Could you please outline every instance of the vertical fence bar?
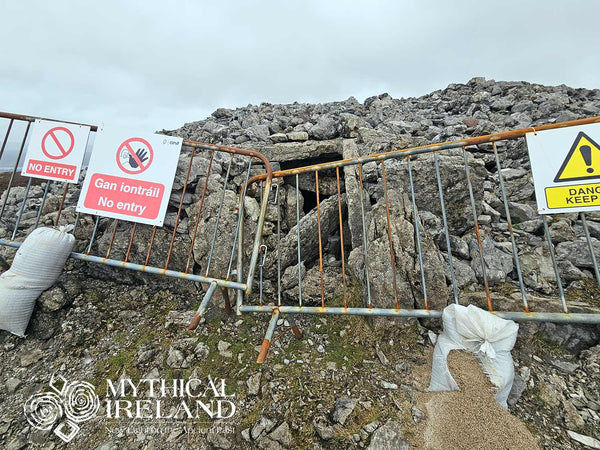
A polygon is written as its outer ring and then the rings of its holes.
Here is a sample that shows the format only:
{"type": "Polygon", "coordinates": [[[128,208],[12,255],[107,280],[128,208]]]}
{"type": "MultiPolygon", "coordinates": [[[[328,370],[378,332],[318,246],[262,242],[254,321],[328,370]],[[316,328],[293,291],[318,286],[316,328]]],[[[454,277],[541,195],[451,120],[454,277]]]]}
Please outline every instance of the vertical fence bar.
{"type": "Polygon", "coordinates": [[[565,313],[568,313],[568,309],[566,303],[561,279],[559,270],[557,265],[554,251],[554,247],[551,241],[550,233],[548,228],[546,215],[542,215],[544,228],[550,255],[554,270],[557,283],[557,287],[559,292],[560,299],[565,313]]]}
{"type": "Polygon", "coordinates": [[[134,222],[131,233],[128,248],[125,257],[124,261],[127,262],[129,259],[136,230],[137,226],[137,222],[134,222]]]}
{"type": "MultiPolygon", "coordinates": [[[[281,179],[279,177],[277,180],[276,204],[277,212],[277,244],[279,250],[280,244],[281,231],[280,220],[280,191],[281,187],[280,183],[281,179]]],[[[278,306],[282,305],[281,304],[281,253],[278,249],[277,254],[277,269],[278,273],[277,286],[277,290],[278,306]]]]}
{"type": "Polygon", "coordinates": [[[47,196],[51,182],[49,179],[46,183],[41,202],[36,219],[36,221],[34,225],[34,229],[37,229],[39,222],[41,218],[42,211],[44,207],[47,196]]]}
{"type": "Polygon", "coordinates": [[[179,204],[177,214],[168,252],[167,255],[165,265],[165,269],[168,269],[169,264],[173,246],[179,224],[180,219],[186,191],[190,173],[193,161],[195,155],[196,147],[192,147],[192,152],[191,152],[185,179],[179,204]]]}
{"type": "MultiPolygon", "coordinates": [[[[243,249],[244,245],[244,218],[245,210],[243,201],[240,201],[238,209],[238,220],[237,237],[238,241],[237,248],[236,274],[237,280],[240,284],[243,283],[243,263],[244,253],[243,249]]],[[[241,312],[240,308],[242,307],[245,294],[243,290],[238,290],[236,298],[236,314],[241,316],[241,312]]],[[[246,181],[244,189],[244,196],[245,194],[245,190],[248,185],[248,181],[246,181]]],[[[233,253],[236,246],[232,246],[232,259],[233,257],[233,253]]],[[[230,265],[232,261],[230,258],[230,265]]],[[[228,275],[227,279],[229,279],[228,275]]]]}
{"type": "Polygon", "coordinates": [[[412,164],[410,154],[407,158],[408,169],[413,211],[414,217],[416,242],[421,275],[422,286],[423,292],[425,309],[428,310],[428,301],[423,261],[421,244],[420,240],[419,221],[419,217],[416,202],[413,178],[412,173],[412,164]]]}
{"type": "MultiPolygon", "coordinates": [[[[258,250],[262,237],[257,233],[254,237],[246,281],[246,294],[250,295],[253,285],[253,281],[256,269],[256,265],[258,260],[258,250]]],[[[267,212],[269,197],[272,185],[272,174],[267,176],[261,198],[260,206],[260,210],[258,218],[257,227],[258,230],[263,230],[265,219],[267,212]]],[[[265,165],[267,166],[269,173],[270,164],[265,160],[265,165]]]]}
{"type": "Polygon", "coordinates": [[[10,119],[9,125],[6,132],[2,145],[0,149],[0,159],[2,158],[7,142],[8,139],[11,131],[14,120],[15,119],[10,119]]]}
{"type": "Polygon", "coordinates": [[[389,202],[388,195],[387,180],[385,168],[385,161],[381,160],[382,170],[382,174],[384,185],[384,189],[386,209],[387,222],[389,243],[391,260],[393,277],[393,283],[395,302],[396,309],[400,309],[399,302],[397,283],[396,274],[396,267],[394,249],[393,247],[392,230],[389,202]]]}
{"type": "Polygon", "coordinates": [[[318,171],[315,171],[316,198],[317,202],[317,216],[318,232],[319,254],[320,283],[321,293],[321,298],[322,308],[326,307],[325,306],[324,301],[324,277],[323,268],[322,245],[321,229],[320,216],[320,209],[319,186],[318,171]]]}
{"type": "Polygon", "coordinates": [[[153,246],[153,245],[157,231],[158,226],[154,226],[149,245],[146,257],[145,264],[146,266],[149,265],[149,262],[153,246]]]}
{"type": "Polygon", "coordinates": [[[442,184],[437,153],[434,153],[434,159],[438,189],[445,234],[447,249],[447,253],[454,298],[455,303],[459,305],[459,300],[456,281],[453,264],[453,260],[451,248],[450,237],[447,218],[442,184]]]}
{"type": "Polygon", "coordinates": [[[359,175],[359,187],[361,207],[362,231],[363,250],[365,270],[365,274],[367,290],[367,295],[368,307],[372,309],[372,304],[370,284],[369,271],[369,264],[367,242],[367,233],[365,213],[364,200],[363,188],[362,171],[362,165],[359,161],[358,165],[359,175]]]}
{"type": "Polygon", "coordinates": [[[598,267],[597,261],[591,239],[585,215],[584,213],[580,212],[580,219],[581,219],[585,235],[593,265],[595,276],[598,284],[600,287],[600,275],[598,267]]]}
{"type": "Polygon", "coordinates": [[[192,257],[193,250],[196,237],[197,231],[199,224],[202,210],[206,194],[211,169],[215,151],[213,150],[211,154],[204,184],[199,207],[194,228],[191,242],[189,250],[185,273],[189,273],[190,264],[192,257]]]}
{"type": "Polygon", "coordinates": [[[29,178],[28,184],[27,184],[22,204],[20,208],[17,216],[16,221],[12,235],[11,240],[14,240],[16,236],[17,232],[21,219],[28,197],[29,192],[32,182],[32,178],[29,178]]]}
{"type": "Polygon", "coordinates": [[[301,262],[300,234],[300,221],[299,198],[299,183],[298,174],[296,174],[296,206],[297,226],[296,224],[297,232],[297,248],[298,270],[298,276],[299,298],[299,305],[301,308],[303,303],[302,296],[302,285],[301,262]]]}
{"type": "Polygon", "coordinates": [[[94,242],[98,227],[100,218],[101,217],[97,216],[96,217],[89,244],[86,253],[88,255],[90,254],[93,243],[94,242]]]}
{"type": "Polygon", "coordinates": [[[19,152],[12,172],[5,192],[5,197],[2,206],[0,210],[0,218],[2,217],[6,206],[14,179],[23,151],[28,134],[30,128],[31,122],[27,122],[26,130],[22,139],[19,152]]]}
{"type": "Polygon", "coordinates": [[[260,251],[258,252],[262,254],[261,260],[260,258],[259,267],[259,305],[263,307],[263,268],[265,263],[267,252],[267,246],[263,244],[260,247],[260,251]]]}
{"type": "MultiPolygon", "coordinates": [[[[251,170],[252,165],[252,161],[250,159],[246,175],[243,192],[240,199],[240,203],[238,207],[238,218],[234,235],[234,239],[228,268],[226,278],[228,280],[231,274],[236,245],[238,238],[238,234],[243,234],[243,229],[240,228],[243,220],[243,215],[245,200],[247,194],[248,182],[251,170]]],[[[240,264],[241,264],[243,256],[243,252],[238,255],[240,264]]],[[[238,272],[241,277],[242,271],[241,266],[238,271],[238,272]]]]}
{"type": "Polygon", "coordinates": [[[68,191],[69,183],[65,183],[65,187],[62,195],[57,214],[57,215],[54,226],[58,226],[59,222],[63,208],[66,197],[66,195],[68,191]]]}
{"type": "Polygon", "coordinates": [[[222,211],[223,207],[227,184],[228,182],[234,154],[231,154],[230,159],[227,170],[223,185],[221,197],[217,214],[213,236],[209,253],[207,263],[205,274],[208,277],[213,254],[218,232],[218,228],[220,221],[222,211]]]}
{"type": "Polygon", "coordinates": [[[112,248],[116,234],[117,229],[119,220],[115,218],[114,225],[110,240],[106,255],[106,259],[109,259],[112,248]]]}
{"type": "Polygon", "coordinates": [[[72,233],[74,237],[75,235],[79,221],[80,217],[80,214],[81,213],[77,212],[73,226],[72,233]]]}
{"type": "Polygon", "coordinates": [[[339,168],[337,165],[336,168],[337,190],[338,196],[338,208],[339,224],[340,236],[341,256],[342,278],[343,284],[344,306],[346,308],[348,307],[347,302],[346,274],[345,273],[345,261],[344,248],[343,229],[342,214],[341,201],[341,194],[340,183],[339,168]]]}
{"type": "Polygon", "coordinates": [[[523,302],[524,308],[526,312],[529,312],[529,308],[524,285],[520,263],[514,233],[507,197],[503,177],[501,171],[501,166],[497,149],[496,142],[493,142],[493,148],[501,192],[511,240],[513,255],[523,302]]]}
{"type": "Polygon", "coordinates": [[[466,148],[462,146],[465,171],[471,206],[474,219],[474,224],[476,235],[478,245],[484,285],[488,306],[489,311],[493,311],[490,294],[485,263],[481,238],[478,222],[478,218],[476,208],[472,185],[469,168],[466,155],[466,148]]]}

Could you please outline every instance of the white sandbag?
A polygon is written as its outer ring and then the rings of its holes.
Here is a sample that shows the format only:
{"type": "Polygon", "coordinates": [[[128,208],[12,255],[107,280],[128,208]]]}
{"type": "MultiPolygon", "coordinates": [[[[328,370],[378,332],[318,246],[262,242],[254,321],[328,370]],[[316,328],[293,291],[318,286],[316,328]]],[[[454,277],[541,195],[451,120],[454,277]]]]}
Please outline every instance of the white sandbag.
{"type": "Polygon", "coordinates": [[[36,300],[42,292],[52,286],[60,274],[75,242],[74,236],[64,231],[55,230],[50,228],[38,228],[29,235],[17,251],[11,268],[0,276],[0,328],[17,335],[23,337],[31,316],[36,300]]]}
{"type": "Polygon", "coordinates": [[[453,304],[445,308],[442,316],[444,329],[438,338],[434,351],[431,380],[428,391],[440,391],[459,390],[458,385],[450,373],[447,364],[447,356],[451,350],[464,350],[475,354],[492,383],[497,387],[495,398],[503,407],[507,409],[507,399],[511,389],[514,378],[514,366],[511,353],[517,338],[518,326],[514,321],[502,319],[473,305],[465,306],[453,304]]]}

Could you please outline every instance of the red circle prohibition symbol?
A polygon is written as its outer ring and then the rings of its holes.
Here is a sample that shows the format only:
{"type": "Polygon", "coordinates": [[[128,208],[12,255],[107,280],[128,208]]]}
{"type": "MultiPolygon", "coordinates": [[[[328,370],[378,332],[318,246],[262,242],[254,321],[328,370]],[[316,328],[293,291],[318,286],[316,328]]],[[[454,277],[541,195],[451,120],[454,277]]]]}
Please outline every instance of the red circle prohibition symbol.
{"type": "Polygon", "coordinates": [[[66,157],[74,148],[74,137],[72,132],[68,128],[62,127],[55,127],[46,132],[42,139],[41,146],[44,155],[51,159],[56,160],[66,157]],[[65,148],[59,139],[59,136],[64,137],[65,132],[69,140],[68,148],[65,148]],[[52,142],[54,144],[47,145],[52,142]]]}
{"type": "Polygon", "coordinates": [[[149,142],[142,138],[134,137],[126,140],[121,144],[119,146],[116,155],[116,160],[119,167],[122,171],[128,174],[139,174],[145,171],[151,164],[153,160],[153,149],[149,142]]]}

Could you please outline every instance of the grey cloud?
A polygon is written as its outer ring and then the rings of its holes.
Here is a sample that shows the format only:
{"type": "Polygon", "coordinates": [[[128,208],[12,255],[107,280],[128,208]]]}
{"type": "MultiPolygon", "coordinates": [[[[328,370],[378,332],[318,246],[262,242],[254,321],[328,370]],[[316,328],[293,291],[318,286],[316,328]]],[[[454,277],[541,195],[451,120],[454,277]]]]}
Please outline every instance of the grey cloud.
{"type": "Polygon", "coordinates": [[[599,2],[527,1],[516,2],[432,1],[336,1],[256,2],[234,1],[216,3],[188,1],[102,2],[40,1],[8,2],[3,6],[3,25],[0,29],[3,62],[0,66],[0,109],[92,123],[124,122],[145,129],[175,128],[188,121],[201,119],[218,107],[234,107],[254,103],[321,102],[344,99],[352,95],[359,99],[385,91],[396,97],[416,96],[477,76],[506,80],[523,80],[551,85],[564,83],[577,87],[597,87],[599,65],[594,46],[600,39],[598,27],[587,25],[586,19],[600,14],[599,2]]]}

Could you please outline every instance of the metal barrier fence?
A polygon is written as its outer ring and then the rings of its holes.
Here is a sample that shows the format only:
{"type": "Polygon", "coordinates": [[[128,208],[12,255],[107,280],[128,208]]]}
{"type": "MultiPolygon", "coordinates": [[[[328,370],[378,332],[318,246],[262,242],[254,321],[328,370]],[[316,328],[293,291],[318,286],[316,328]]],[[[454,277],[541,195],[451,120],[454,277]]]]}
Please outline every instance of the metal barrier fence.
{"type": "MultiPolygon", "coordinates": [[[[529,132],[600,122],[599,117],[507,132],[274,172],[265,157],[256,152],[185,140],[172,196],[172,209],[167,224],[172,230],[76,213],[75,206],[79,192],[78,185],[46,181],[43,188],[29,178],[26,186],[13,187],[31,124],[37,117],[0,113],[0,119],[8,122],[0,153],[1,161],[15,124],[21,124],[25,129],[17,144],[18,152],[0,206],[0,223],[8,234],[0,237],[0,245],[19,247],[21,238],[40,225],[73,225],[77,243],[71,258],[137,271],[185,279],[209,285],[189,329],[196,329],[217,287],[221,288],[226,310],[230,311],[228,288],[237,290],[236,313],[266,312],[272,315],[257,362],[265,361],[280,315],[285,314],[297,338],[302,335],[293,318],[295,314],[326,314],[392,317],[441,318],[441,309],[449,302],[470,303],[457,283],[450,221],[445,198],[449,190],[463,190],[468,215],[458,218],[473,230],[479,269],[478,279],[484,287],[487,310],[501,317],[512,320],[594,324],[600,323],[600,314],[586,312],[567,304],[546,216],[541,218],[545,240],[552,263],[560,311],[549,311],[526,290],[509,204],[509,194],[503,177],[498,144],[521,139],[529,132]],[[479,186],[474,185],[472,174],[474,168],[466,155],[468,149],[491,145],[507,235],[522,304],[521,311],[495,304],[491,294],[485,250],[486,242],[479,221],[477,199],[479,186]],[[429,182],[435,192],[427,201],[439,203],[446,265],[451,290],[434,283],[427,263],[431,238],[419,212],[414,176],[416,164],[421,169],[428,166],[429,182]],[[319,259],[318,302],[311,304],[303,285],[302,265],[312,257],[319,259]],[[300,202],[301,185],[312,174],[314,178],[315,210],[302,217],[300,202]],[[324,260],[326,232],[338,228],[339,267],[324,260]],[[462,158],[462,177],[445,181],[440,167],[446,157],[462,158]],[[263,271],[276,278],[275,305],[267,305],[263,293],[263,271]],[[418,266],[416,279],[400,280],[398,274],[406,255],[414,258],[418,266]],[[284,300],[282,281],[289,269],[297,280],[295,301],[284,300]],[[324,294],[332,272],[338,275],[343,293],[337,297],[324,294]],[[246,223],[244,210],[254,197],[261,200],[257,213],[246,223]],[[415,253],[401,248],[398,232],[406,232],[415,253]],[[379,254],[389,253],[389,262],[374,268],[373,251],[379,254]],[[354,306],[356,290],[351,281],[360,280],[361,306],[354,306]],[[275,226],[268,237],[263,231],[267,215],[275,226]],[[376,183],[365,183],[365,168],[370,162],[369,178],[375,173],[376,183]],[[259,273],[259,292],[251,297],[257,269],[259,273]],[[341,178],[341,170],[356,182],[353,188],[341,178]],[[388,289],[390,301],[379,305],[377,299],[386,298],[382,285],[388,289]],[[282,220],[284,208],[288,234],[282,238],[282,220]],[[251,247],[244,242],[247,234],[254,235],[251,247]],[[374,227],[379,227],[379,240],[372,240],[374,227]],[[405,303],[406,291],[415,299],[412,304],[405,303]],[[301,227],[311,219],[316,230],[301,227]],[[375,211],[381,213],[381,223],[376,223],[375,211]],[[280,205],[285,190],[288,204],[280,205]],[[323,218],[325,201],[329,219],[323,218]],[[271,194],[272,177],[277,180],[271,194]],[[396,211],[400,202],[404,212],[396,211]],[[250,303],[258,296],[257,304],[250,303]]],[[[596,277],[600,283],[600,276],[585,214],[579,214],[596,277]]]]}
{"type": "MultiPolygon", "coordinates": [[[[41,118],[0,112],[0,125],[7,127],[0,149],[0,163],[11,138],[15,139],[15,130],[20,126],[26,128],[18,138],[16,159],[1,200],[0,223],[8,232],[0,241],[0,245],[18,248],[21,244],[20,240],[40,225],[73,225],[73,233],[77,239],[75,251],[69,255],[75,259],[92,262],[114,267],[184,279],[208,285],[205,295],[189,329],[194,329],[200,321],[217,287],[221,288],[227,312],[231,312],[228,289],[238,290],[247,296],[251,293],[270,188],[271,164],[258,152],[184,140],[170,203],[177,212],[167,213],[172,232],[162,228],[84,214],[74,212],[81,186],[62,182],[45,181],[43,189],[36,185],[43,180],[28,179],[26,186],[13,186],[19,177],[18,170],[29,135],[32,122],[41,118]],[[266,181],[260,195],[261,201],[259,213],[250,224],[245,226],[242,219],[247,195],[247,183],[251,174],[263,173],[266,181]],[[254,245],[247,249],[240,249],[237,274],[234,265],[238,235],[243,237],[247,229],[254,232],[254,245]],[[241,269],[244,258],[247,264],[246,278],[241,269]],[[6,213],[10,205],[13,209],[9,218],[6,213]]],[[[91,131],[96,133],[97,127],[91,126],[91,131]]]]}
{"type": "MultiPolygon", "coordinates": [[[[520,321],[544,321],[570,323],[600,324],[600,313],[577,312],[577,307],[570,309],[566,300],[546,216],[541,216],[547,248],[551,258],[560,305],[558,312],[545,311],[525,288],[518,250],[509,205],[509,195],[503,177],[498,145],[509,140],[524,139],[526,133],[600,122],[600,117],[591,118],[519,130],[395,151],[287,170],[273,172],[275,197],[270,202],[276,209],[276,237],[270,251],[273,277],[278,281],[273,304],[266,305],[261,294],[256,304],[245,302],[243,295],[238,295],[237,314],[262,312],[271,314],[271,320],[257,362],[263,362],[270,347],[280,314],[287,314],[290,319],[296,314],[323,314],[373,316],[404,318],[440,318],[448,301],[461,303],[462,292],[457,285],[451,235],[444,193],[451,189],[462,188],[469,194],[465,196],[475,237],[480,279],[484,287],[487,310],[502,318],[520,321]],[[501,305],[494,305],[491,294],[486,257],[472,179],[472,168],[467,156],[467,149],[490,144],[494,159],[508,239],[505,246],[511,250],[522,304],[521,310],[499,310],[501,305]],[[443,224],[443,239],[446,249],[446,261],[452,293],[432,292],[427,283],[431,277],[424,261],[422,246],[426,231],[419,216],[415,193],[414,166],[417,161],[421,168],[427,166],[430,174],[430,182],[435,188],[438,198],[429,198],[428,202],[438,202],[443,224]],[[405,191],[408,208],[413,212],[400,219],[409,219],[414,224],[414,245],[421,279],[411,280],[400,288],[401,280],[397,280],[397,270],[404,262],[398,260],[398,219],[390,212],[394,205],[390,197],[399,198],[397,194],[401,185],[408,186],[405,191]],[[372,206],[367,202],[363,177],[365,165],[369,163],[377,163],[378,182],[383,191],[379,194],[383,227],[387,228],[380,242],[386,242],[387,250],[379,246],[376,250],[389,253],[386,274],[391,276],[385,280],[370,264],[372,237],[371,226],[375,220],[372,206]],[[361,238],[353,247],[358,247],[362,261],[358,264],[354,255],[354,266],[359,268],[358,279],[362,280],[363,307],[349,305],[349,255],[344,253],[349,237],[343,211],[348,207],[348,222],[353,219],[350,203],[355,201],[353,211],[359,213],[361,221],[354,221],[354,229],[361,238]],[[323,174],[327,174],[329,181],[335,179],[335,188],[328,184],[329,202],[329,223],[325,226],[339,235],[340,243],[339,269],[330,266],[324,271],[324,249],[327,236],[323,235],[323,200],[321,196],[323,174]],[[306,247],[310,236],[301,230],[308,216],[301,217],[300,184],[306,189],[307,176],[314,176],[313,182],[316,204],[316,240],[312,238],[315,248],[306,247]],[[318,255],[320,294],[316,305],[307,305],[303,296],[303,279],[302,268],[306,254],[318,255]],[[463,179],[443,180],[440,171],[440,159],[450,154],[462,157],[463,179]],[[297,294],[297,302],[282,300],[282,272],[284,277],[286,270],[297,279],[293,292],[297,294]],[[373,290],[386,283],[392,285],[388,291],[393,297],[393,304],[377,305],[373,298],[373,290]],[[419,308],[403,305],[398,299],[406,288],[420,292],[419,308]],[[326,298],[324,286],[328,283],[327,276],[334,285],[341,279],[344,293],[336,298],[326,298]],[[340,180],[340,169],[354,171],[357,176],[355,189],[351,196],[347,176],[344,185],[340,180]],[[288,198],[295,197],[295,207],[281,206],[279,193],[284,189],[289,193],[288,198]],[[286,236],[281,237],[283,212],[292,223],[286,236]],[[332,202],[337,210],[336,228],[330,223],[332,202]],[[295,256],[291,258],[289,248],[291,238],[295,241],[295,256]],[[391,166],[402,176],[390,179],[391,166]],[[431,300],[435,293],[438,298],[433,306],[431,300]]],[[[591,257],[596,278],[600,285],[600,277],[585,216],[582,212],[580,218],[591,257]]],[[[269,180],[264,176],[256,176],[249,181],[250,185],[269,180]]],[[[300,333],[294,322],[290,320],[294,333],[299,337],[300,333]]]]}

